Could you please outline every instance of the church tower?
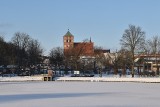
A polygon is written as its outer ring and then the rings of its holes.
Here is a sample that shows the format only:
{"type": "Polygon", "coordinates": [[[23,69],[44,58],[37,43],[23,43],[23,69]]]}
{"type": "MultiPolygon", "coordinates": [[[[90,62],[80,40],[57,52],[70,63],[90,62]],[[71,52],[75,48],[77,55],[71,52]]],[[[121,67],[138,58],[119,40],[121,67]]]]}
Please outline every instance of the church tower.
{"type": "Polygon", "coordinates": [[[74,37],[70,32],[68,28],[68,32],[63,36],[63,42],[64,52],[65,52],[70,49],[73,48],[74,42],[74,37]]]}

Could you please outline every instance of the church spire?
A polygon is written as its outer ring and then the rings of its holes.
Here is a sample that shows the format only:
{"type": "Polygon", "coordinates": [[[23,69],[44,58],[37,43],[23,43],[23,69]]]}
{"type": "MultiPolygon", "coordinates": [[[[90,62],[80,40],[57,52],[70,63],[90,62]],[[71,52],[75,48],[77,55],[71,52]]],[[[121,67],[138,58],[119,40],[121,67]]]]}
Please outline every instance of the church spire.
{"type": "Polygon", "coordinates": [[[64,36],[74,36],[70,33],[69,28],[67,32],[64,36]]]}

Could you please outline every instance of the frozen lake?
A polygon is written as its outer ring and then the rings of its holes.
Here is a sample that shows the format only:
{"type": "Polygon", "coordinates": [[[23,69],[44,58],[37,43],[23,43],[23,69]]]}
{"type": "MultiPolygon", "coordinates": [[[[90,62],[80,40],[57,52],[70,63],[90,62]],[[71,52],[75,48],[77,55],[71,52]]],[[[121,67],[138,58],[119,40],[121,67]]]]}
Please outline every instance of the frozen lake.
{"type": "Polygon", "coordinates": [[[53,82],[0,82],[0,107],[160,107],[160,84],[158,83],[145,83],[123,82],[55,82],[51,81],[53,82]]]}

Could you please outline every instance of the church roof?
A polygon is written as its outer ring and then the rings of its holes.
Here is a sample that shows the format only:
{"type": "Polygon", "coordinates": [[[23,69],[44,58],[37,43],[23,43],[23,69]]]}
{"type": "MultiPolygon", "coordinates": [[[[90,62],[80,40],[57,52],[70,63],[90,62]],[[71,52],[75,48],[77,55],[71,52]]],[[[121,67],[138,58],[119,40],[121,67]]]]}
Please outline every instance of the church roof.
{"type": "Polygon", "coordinates": [[[63,36],[74,36],[70,33],[69,29],[68,32],[63,36]]]}

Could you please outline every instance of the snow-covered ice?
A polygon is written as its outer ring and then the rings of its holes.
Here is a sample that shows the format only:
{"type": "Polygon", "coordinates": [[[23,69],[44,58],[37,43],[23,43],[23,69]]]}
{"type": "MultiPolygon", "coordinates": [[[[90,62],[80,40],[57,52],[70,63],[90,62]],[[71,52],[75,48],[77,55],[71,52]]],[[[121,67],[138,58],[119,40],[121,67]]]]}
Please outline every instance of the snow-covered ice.
{"type": "Polygon", "coordinates": [[[48,82],[43,82],[37,81],[39,82],[0,82],[0,107],[160,107],[160,101],[159,103],[160,95],[160,84],[158,83],[145,83],[123,82],[52,82],[54,81],[48,82]]]}
{"type": "MultiPolygon", "coordinates": [[[[84,81],[99,82],[144,82],[148,83],[146,82],[151,83],[160,83],[160,77],[140,77],[136,76],[133,78],[129,75],[128,75],[124,77],[122,77],[124,76],[120,77],[117,75],[113,75],[109,76],[105,76],[101,77],[97,76],[91,77],[69,77],[71,76],[57,77],[53,79],[56,81],[84,81]]],[[[7,77],[0,77],[0,82],[14,82],[12,81],[17,82],[15,81],[19,82],[22,81],[20,82],[27,81],[43,81],[43,76],[41,75],[39,76],[25,76],[21,77],[23,76],[7,77]]]]}
{"type": "Polygon", "coordinates": [[[41,76],[36,76],[38,77],[34,76],[16,76],[14,77],[0,77],[0,82],[9,81],[7,82],[11,81],[9,82],[18,81],[42,81],[43,79],[43,77],[41,76]]]}

